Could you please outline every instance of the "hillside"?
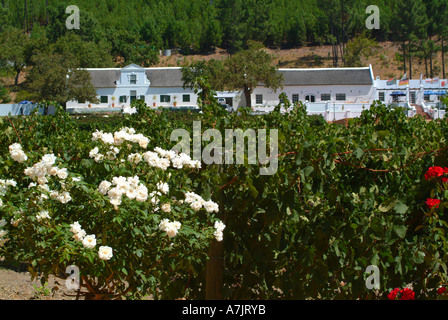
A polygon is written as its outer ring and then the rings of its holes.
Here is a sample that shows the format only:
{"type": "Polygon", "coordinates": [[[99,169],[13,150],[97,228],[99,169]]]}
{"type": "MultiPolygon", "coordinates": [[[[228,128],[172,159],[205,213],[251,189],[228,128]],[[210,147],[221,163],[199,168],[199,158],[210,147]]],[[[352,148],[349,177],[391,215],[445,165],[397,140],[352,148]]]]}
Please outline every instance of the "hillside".
{"type": "MultiPolygon", "coordinates": [[[[331,46],[306,46],[294,49],[267,49],[278,58],[276,58],[277,67],[282,68],[318,68],[333,67],[331,56],[331,46]]],[[[375,77],[379,76],[383,79],[389,79],[395,77],[400,79],[403,75],[403,62],[398,60],[399,48],[397,43],[388,41],[379,43],[379,48],[375,54],[364,61],[365,66],[372,64],[375,77]]],[[[229,54],[224,50],[218,48],[214,54],[204,55],[183,55],[174,51],[171,56],[161,56],[157,67],[168,67],[183,66],[188,64],[192,61],[206,59],[216,59],[220,60],[226,58],[229,54]]],[[[425,65],[424,61],[413,57],[412,66],[412,78],[419,78],[421,73],[426,77],[425,65]]],[[[441,77],[441,55],[440,51],[433,61],[434,77],[438,76],[441,77]]],[[[339,66],[343,66],[341,62],[339,66]]]]}

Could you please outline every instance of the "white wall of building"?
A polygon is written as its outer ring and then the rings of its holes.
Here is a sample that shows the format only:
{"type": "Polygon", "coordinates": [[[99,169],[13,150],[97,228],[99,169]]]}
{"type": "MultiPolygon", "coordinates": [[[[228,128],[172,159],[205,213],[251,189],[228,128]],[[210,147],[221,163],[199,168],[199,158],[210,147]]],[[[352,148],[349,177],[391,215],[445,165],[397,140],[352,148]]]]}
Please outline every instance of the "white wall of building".
{"type": "MultiPolygon", "coordinates": [[[[136,86],[132,87],[126,86],[118,86],[115,88],[99,88],[96,90],[98,99],[101,99],[101,96],[107,96],[107,103],[89,104],[93,107],[123,107],[130,106],[131,102],[131,91],[135,91],[137,99],[144,98],[145,103],[149,106],[164,107],[172,107],[176,104],[177,107],[193,107],[197,105],[197,96],[194,92],[194,90],[184,89],[181,87],[160,87],[152,88],[147,86],[145,87],[136,86]],[[162,95],[169,96],[169,102],[162,102],[162,95]],[[120,102],[120,97],[126,97],[126,102],[120,102]],[[189,97],[189,101],[184,97],[184,95],[189,97]]],[[[67,107],[87,107],[90,102],[80,103],[73,101],[67,102],[67,107]]]]}
{"type": "Polygon", "coordinates": [[[424,101],[434,103],[439,101],[440,95],[429,95],[425,97],[425,91],[429,90],[434,91],[444,91],[448,90],[448,83],[446,79],[439,79],[435,81],[430,81],[430,79],[413,79],[409,80],[409,84],[400,85],[398,79],[392,84],[388,84],[388,80],[381,79],[378,77],[374,80],[375,94],[375,100],[381,100],[385,103],[394,103],[394,98],[392,93],[397,92],[401,92],[406,95],[398,97],[398,101],[402,102],[407,101],[421,105],[424,101]],[[380,93],[384,93],[384,100],[381,99],[380,93]],[[414,102],[410,100],[415,99],[414,102]]]}
{"type": "Polygon", "coordinates": [[[348,86],[338,85],[327,85],[325,86],[287,86],[280,90],[274,91],[265,87],[259,87],[255,88],[251,98],[252,98],[252,106],[271,106],[278,105],[279,101],[279,96],[282,92],[286,93],[288,98],[292,103],[293,99],[293,95],[298,95],[299,101],[305,102],[307,97],[313,95],[316,103],[327,102],[327,100],[321,100],[327,98],[323,94],[329,95],[330,99],[329,102],[346,103],[371,103],[374,96],[374,89],[372,85],[352,85],[348,86]],[[345,100],[339,100],[336,99],[337,94],[345,94],[345,100]],[[259,96],[257,100],[257,95],[261,95],[261,101],[259,96]]]}

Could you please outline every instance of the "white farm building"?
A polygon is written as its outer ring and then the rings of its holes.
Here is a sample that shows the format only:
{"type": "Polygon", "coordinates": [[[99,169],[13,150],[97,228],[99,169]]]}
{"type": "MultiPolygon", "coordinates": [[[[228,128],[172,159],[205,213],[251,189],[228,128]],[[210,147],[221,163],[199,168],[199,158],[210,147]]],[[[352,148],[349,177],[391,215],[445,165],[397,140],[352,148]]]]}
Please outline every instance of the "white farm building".
{"type": "MultiPolygon", "coordinates": [[[[255,88],[251,96],[251,102],[255,111],[262,112],[270,112],[279,102],[279,94],[284,91],[290,101],[295,102],[302,101],[307,107],[308,114],[322,114],[326,120],[334,120],[359,116],[363,109],[368,108],[376,100],[380,100],[387,104],[396,104],[409,108],[409,116],[415,115],[420,107],[429,113],[431,108],[437,108],[439,92],[428,96],[429,90],[441,89],[441,84],[445,85],[447,80],[440,80],[437,84],[433,81],[429,82],[424,80],[411,80],[403,85],[399,80],[391,81],[374,78],[372,66],[357,68],[349,68],[277,69],[284,77],[283,89],[274,92],[261,84],[255,88]]],[[[116,110],[129,106],[134,99],[143,99],[148,106],[156,107],[197,108],[197,97],[193,90],[183,88],[181,67],[145,68],[131,64],[123,68],[96,68],[86,69],[91,75],[92,83],[96,90],[100,103],[93,105],[88,102],[69,101],[66,108],[70,112],[81,112],[89,107],[93,110],[116,110]]],[[[234,92],[217,92],[217,97],[235,109],[245,105],[245,98],[241,90],[234,92]]]]}

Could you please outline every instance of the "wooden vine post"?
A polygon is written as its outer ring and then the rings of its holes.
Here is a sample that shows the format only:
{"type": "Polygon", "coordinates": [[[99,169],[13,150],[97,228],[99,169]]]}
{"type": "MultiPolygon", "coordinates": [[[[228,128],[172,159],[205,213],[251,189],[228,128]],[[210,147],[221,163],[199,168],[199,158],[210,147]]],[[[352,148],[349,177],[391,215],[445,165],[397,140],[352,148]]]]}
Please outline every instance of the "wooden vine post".
{"type": "Polygon", "coordinates": [[[214,241],[211,244],[208,255],[210,256],[206,264],[206,300],[222,300],[223,278],[223,255],[224,251],[222,242],[214,241]]]}
{"type": "MultiPolygon", "coordinates": [[[[223,300],[222,290],[223,292],[223,283],[224,261],[224,249],[223,242],[213,240],[210,245],[208,254],[208,258],[206,265],[206,280],[205,296],[206,300],[223,300]]],[[[220,211],[221,217],[224,217],[225,210],[223,205],[224,204],[220,203],[220,211]]],[[[218,171],[223,173],[223,166],[218,164],[219,168],[218,171]]],[[[222,193],[222,189],[226,186],[222,186],[220,190],[222,193]]]]}

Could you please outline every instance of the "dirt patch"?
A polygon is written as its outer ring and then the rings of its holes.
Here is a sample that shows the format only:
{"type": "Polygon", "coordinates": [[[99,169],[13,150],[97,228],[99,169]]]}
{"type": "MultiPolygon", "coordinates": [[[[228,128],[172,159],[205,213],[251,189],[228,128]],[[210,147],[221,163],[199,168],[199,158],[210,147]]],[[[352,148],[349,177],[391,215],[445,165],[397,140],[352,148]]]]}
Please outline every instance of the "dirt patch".
{"type": "Polygon", "coordinates": [[[0,300],[76,300],[75,296],[76,292],[72,290],[68,290],[65,286],[65,280],[49,276],[48,283],[42,286],[40,279],[31,280],[31,274],[27,270],[25,265],[20,265],[16,267],[6,266],[0,264],[0,300]]]}

